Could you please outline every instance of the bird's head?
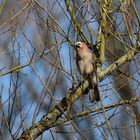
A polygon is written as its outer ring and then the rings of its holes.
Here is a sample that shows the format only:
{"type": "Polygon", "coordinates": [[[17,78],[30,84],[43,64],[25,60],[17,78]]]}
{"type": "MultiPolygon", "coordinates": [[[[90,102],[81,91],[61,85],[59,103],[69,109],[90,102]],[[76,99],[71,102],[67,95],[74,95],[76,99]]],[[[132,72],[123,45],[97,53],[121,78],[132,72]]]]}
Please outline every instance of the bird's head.
{"type": "Polygon", "coordinates": [[[86,44],[82,42],[76,42],[74,46],[76,50],[87,48],[86,44]]]}

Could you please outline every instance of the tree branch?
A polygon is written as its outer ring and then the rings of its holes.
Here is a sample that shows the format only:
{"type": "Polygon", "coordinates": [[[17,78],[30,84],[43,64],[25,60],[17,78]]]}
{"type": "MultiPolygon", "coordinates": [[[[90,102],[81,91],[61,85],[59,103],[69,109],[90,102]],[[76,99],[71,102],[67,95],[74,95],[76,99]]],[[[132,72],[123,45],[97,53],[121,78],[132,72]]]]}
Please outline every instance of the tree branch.
{"type": "Polygon", "coordinates": [[[104,0],[104,1],[100,3],[101,17],[100,24],[98,25],[100,25],[98,34],[97,43],[99,43],[99,62],[101,63],[97,64],[101,67],[104,62],[105,58],[105,47],[106,41],[105,43],[106,36],[110,27],[107,26],[109,26],[108,17],[107,19],[109,12],[110,14],[110,10],[112,5],[112,0],[104,0]]]}
{"type": "Polygon", "coordinates": [[[85,42],[89,43],[87,39],[82,31],[82,29],[81,25],[77,19],[72,7],[71,8],[70,1],[69,0],[65,0],[66,6],[68,10],[71,17],[71,19],[73,23],[76,28],[77,31],[80,36],[81,34],[81,37],[83,41],[84,42],[85,42]]]}
{"type": "MultiPolygon", "coordinates": [[[[19,139],[20,140],[31,140],[36,138],[40,135],[46,130],[54,126],[54,125],[62,114],[65,112],[69,105],[69,107],[71,107],[77,99],[81,96],[83,92],[89,85],[87,80],[84,80],[86,81],[82,84],[80,83],[72,92],[68,92],[66,97],[65,97],[61,100],[59,104],[56,105],[54,109],[53,109],[42,117],[42,118],[38,123],[34,124],[28,129],[27,129],[24,131],[19,139]]],[[[98,73],[100,80],[101,80],[106,76],[108,75],[113,71],[127,62],[133,59],[134,56],[139,53],[140,49],[140,46],[138,46],[130,50],[130,51],[115,62],[102,71],[98,73]]]]}
{"type": "MultiPolygon", "coordinates": [[[[83,117],[92,113],[98,112],[99,114],[99,111],[103,111],[105,108],[105,110],[115,108],[113,107],[118,107],[124,105],[132,105],[133,107],[133,104],[137,103],[135,102],[140,102],[140,98],[133,98],[130,100],[122,100],[116,103],[112,104],[102,107],[103,106],[95,108],[91,110],[86,111],[75,114],[77,115],[71,116],[70,117],[63,119],[65,120],[59,120],[52,124],[54,125],[52,127],[58,126],[59,125],[63,125],[67,122],[75,119],[79,117],[83,117]]],[[[139,120],[140,122],[140,119],[139,120]]]]}

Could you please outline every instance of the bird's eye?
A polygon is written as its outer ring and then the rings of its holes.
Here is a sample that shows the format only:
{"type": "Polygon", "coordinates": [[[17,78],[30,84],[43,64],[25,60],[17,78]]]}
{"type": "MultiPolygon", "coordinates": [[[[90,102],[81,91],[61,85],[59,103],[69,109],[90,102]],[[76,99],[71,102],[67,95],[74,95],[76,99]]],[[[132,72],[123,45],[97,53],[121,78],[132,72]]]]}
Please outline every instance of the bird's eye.
{"type": "Polygon", "coordinates": [[[81,43],[79,42],[77,44],[79,47],[81,43]]]}
{"type": "Polygon", "coordinates": [[[80,48],[81,44],[81,42],[77,42],[76,45],[77,48],[80,48]]]}

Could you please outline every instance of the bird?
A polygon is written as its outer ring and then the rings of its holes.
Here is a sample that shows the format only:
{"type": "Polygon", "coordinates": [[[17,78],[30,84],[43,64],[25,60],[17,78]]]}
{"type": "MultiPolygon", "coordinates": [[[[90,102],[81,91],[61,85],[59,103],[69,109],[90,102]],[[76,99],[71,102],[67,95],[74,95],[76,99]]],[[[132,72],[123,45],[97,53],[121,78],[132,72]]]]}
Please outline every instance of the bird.
{"type": "Polygon", "coordinates": [[[99,84],[99,79],[97,73],[96,61],[97,61],[96,55],[87,47],[86,43],[82,42],[81,43],[80,41],[75,43],[74,47],[76,50],[76,62],[78,69],[80,73],[83,78],[84,79],[88,78],[87,79],[89,83],[88,91],[86,88],[85,93],[88,94],[86,93],[90,92],[90,101],[92,102],[96,101],[100,101],[100,97],[99,84]]]}

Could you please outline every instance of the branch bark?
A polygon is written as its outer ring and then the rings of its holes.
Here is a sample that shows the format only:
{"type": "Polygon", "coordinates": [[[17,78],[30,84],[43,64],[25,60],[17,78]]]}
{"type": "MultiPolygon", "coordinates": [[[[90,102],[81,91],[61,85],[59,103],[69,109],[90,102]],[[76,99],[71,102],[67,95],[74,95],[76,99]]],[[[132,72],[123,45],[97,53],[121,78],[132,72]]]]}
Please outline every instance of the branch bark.
{"type": "Polygon", "coordinates": [[[82,31],[82,27],[78,20],[77,19],[72,7],[70,4],[70,0],[65,0],[66,5],[67,9],[68,10],[71,17],[71,19],[73,23],[76,28],[74,29],[76,29],[78,33],[76,34],[79,34],[81,37],[83,41],[84,42],[85,42],[89,43],[87,39],[82,31]]]}
{"type": "MultiPolygon", "coordinates": [[[[34,124],[28,129],[27,129],[24,131],[19,139],[20,140],[32,140],[36,138],[40,135],[45,131],[52,127],[54,127],[54,125],[62,114],[67,110],[67,108],[72,106],[77,99],[81,96],[83,92],[89,85],[87,80],[84,80],[86,81],[82,84],[80,83],[71,93],[70,90],[67,94],[67,96],[62,99],[59,104],[56,105],[54,109],[53,109],[42,117],[42,118],[38,123],[34,124]]],[[[104,77],[108,75],[113,71],[124,64],[132,60],[135,55],[139,53],[140,49],[140,46],[137,46],[131,50],[130,51],[115,62],[103,70],[98,73],[100,79],[101,81],[104,77]]]]}

